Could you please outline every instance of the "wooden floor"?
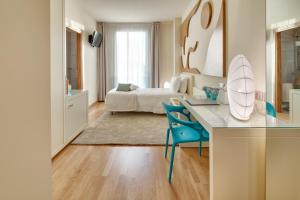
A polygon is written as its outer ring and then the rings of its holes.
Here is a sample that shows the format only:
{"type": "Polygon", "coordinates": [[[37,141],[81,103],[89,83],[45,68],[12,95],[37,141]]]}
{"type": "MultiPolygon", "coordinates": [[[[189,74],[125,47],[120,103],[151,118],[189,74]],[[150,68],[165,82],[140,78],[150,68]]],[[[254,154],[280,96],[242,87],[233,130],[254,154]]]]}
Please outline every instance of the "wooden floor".
{"type": "Polygon", "coordinates": [[[290,122],[289,114],[285,113],[277,113],[277,118],[279,118],[281,120],[288,122],[290,122]]]}
{"type": "Polygon", "coordinates": [[[88,118],[89,116],[89,122],[91,122],[95,120],[104,112],[105,108],[105,106],[103,102],[98,102],[100,103],[96,103],[92,105],[89,109],[89,113],[88,118]]]}
{"type": "MultiPolygon", "coordinates": [[[[164,148],[160,146],[125,146],[103,145],[70,145],[53,160],[53,200],[92,200],[96,199],[103,200],[144,200],[142,199],[165,200],[181,199],[184,200],[209,200],[209,182],[208,173],[209,169],[208,160],[208,151],[204,148],[204,155],[200,158],[196,149],[186,148],[177,148],[175,156],[172,185],[168,183],[167,178],[169,163],[169,159],[164,159],[163,154],[164,148]]],[[[104,108],[103,104],[97,104],[90,109],[89,120],[94,120],[103,112],[104,108]]]]}

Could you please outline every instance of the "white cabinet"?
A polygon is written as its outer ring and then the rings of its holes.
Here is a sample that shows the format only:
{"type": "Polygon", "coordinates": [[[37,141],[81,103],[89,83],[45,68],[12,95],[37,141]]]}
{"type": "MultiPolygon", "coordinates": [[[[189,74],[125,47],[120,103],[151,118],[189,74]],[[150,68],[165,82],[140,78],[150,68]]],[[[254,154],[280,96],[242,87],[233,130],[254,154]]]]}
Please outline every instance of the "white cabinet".
{"type": "Polygon", "coordinates": [[[71,96],[65,96],[65,79],[66,71],[65,73],[66,60],[65,53],[66,47],[65,28],[64,5],[64,1],[58,0],[50,0],[50,26],[51,32],[50,30],[51,60],[50,58],[51,64],[51,154],[52,158],[58,153],[76,136],[87,126],[87,115],[88,111],[87,106],[88,100],[87,91],[72,91],[71,96]]]}
{"type": "Polygon", "coordinates": [[[82,131],[87,127],[88,123],[88,96],[87,91],[72,91],[72,95],[71,96],[67,96],[65,102],[65,110],[64,131],[64,144],[67,144],[72,140],[82,131]]]}
{"type": "Polygon", "coordinates": [[[294,123],[299,124],[300,124],[300,89],[292,89],[294,90],[290,90],[290,118],[294,123]]]}

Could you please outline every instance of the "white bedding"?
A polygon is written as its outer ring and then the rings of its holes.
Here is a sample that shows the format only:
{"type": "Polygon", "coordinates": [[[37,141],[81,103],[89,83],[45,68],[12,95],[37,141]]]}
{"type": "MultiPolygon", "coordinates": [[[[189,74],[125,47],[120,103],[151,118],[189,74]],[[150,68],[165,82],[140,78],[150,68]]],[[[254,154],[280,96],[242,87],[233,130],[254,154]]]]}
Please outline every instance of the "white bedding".
{"type": "Polygon", "coordinates": [[[168,102],[170,98],[175,97],[181,97],[185,95],[183,94],[174,92],[169,89],[163,88],[145,88],[143,89],[139,88],[133,91],[125,92],[116,91],[116,89],[109,91],[106,97],[105,102],[106,108],[108,111],[115,112],[133,111],[142,112],[151,112],[160,114],[165,112],[164,111],[161,104],[163,102],[168,102]]]}

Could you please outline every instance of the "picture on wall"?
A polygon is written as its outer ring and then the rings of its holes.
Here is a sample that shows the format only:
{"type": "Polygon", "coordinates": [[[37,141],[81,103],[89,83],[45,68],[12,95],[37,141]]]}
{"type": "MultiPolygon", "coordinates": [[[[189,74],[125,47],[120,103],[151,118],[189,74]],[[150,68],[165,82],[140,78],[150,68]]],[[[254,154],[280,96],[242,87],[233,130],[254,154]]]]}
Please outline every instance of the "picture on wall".
{"type": "Polygon", "coordinates": [[[181,28],[182,65],[181,71],[219,77],[226,77],[226,54],[225,29],[226,25],[225,14],[225,0],[199,0],[183,22],[181,28]]]}

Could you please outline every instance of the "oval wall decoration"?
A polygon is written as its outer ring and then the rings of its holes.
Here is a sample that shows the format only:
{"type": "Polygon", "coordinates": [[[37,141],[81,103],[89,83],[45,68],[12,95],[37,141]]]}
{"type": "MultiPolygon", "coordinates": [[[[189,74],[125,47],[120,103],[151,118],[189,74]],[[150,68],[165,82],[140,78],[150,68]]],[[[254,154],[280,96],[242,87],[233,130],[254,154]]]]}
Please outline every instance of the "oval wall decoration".
{"type": "Polygon", "coordinates": [[[254,77],[251,66],[249,62],[244,55],[237,55],[232,61],[229,68],[227,84],[228,96],[231,114],[236,118],[240,120],[249,120],[254,108],[255,98],[255,90],[254,77]]]}
{"type": "Polygon", "coordinates": [[[181,70],[187,72],[219,77],[225,77],[226,75],[226,47],[225,27],[226,23],[225,16],[225,0],[195,0],[195,4],[188,15],[184,20],[181,26],[181,37],[180,41],[181,47],[181,66],[179,66],[181,70]]]}
{"type": "Polygon", "coordinates": [[[201,16],[201,25],[203,29],[205,29],[209,28],[209,27],[211,23],[213,12],[212,14],[213,10],[211,2],[207,1],[209,2],[205,2],[202,9],[201,16]]]}

